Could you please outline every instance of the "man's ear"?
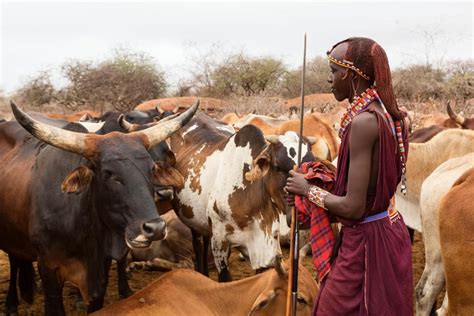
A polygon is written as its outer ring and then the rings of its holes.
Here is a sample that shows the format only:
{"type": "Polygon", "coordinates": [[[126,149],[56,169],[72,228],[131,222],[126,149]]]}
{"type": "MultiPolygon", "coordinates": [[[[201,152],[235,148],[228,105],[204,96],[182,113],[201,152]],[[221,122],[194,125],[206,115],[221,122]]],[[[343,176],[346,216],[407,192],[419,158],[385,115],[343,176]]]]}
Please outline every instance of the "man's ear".
{"type": "Polygon", "coordinates": [[[254,181],[258,179],[262,178],[267,174],[269,169],[270,169],[271,163],[271,156],[269,148],[271,147],[267,146],[252,163],[252,169],[246,173],[245,172],[245,177],[247,181],[254,181]]]}
{"type": "Polygon", "coordinates": [[[158,186],[170,186],[174,188],[179,190],[184,187],[184,178],[180,172],[175,168],[159,162],[157,162],[153,171],[153,185],[158,186]]]}
{"type": "Polygon", "coordinates": [[[81,193],[85,191],[89,185],[93,177],[94,173],[89,167],[82,165],[84,166],[80,166],[74,170],[64,179],[62,183],[61,188],[64,193],[73,193],[77,194],[81,193]]]}

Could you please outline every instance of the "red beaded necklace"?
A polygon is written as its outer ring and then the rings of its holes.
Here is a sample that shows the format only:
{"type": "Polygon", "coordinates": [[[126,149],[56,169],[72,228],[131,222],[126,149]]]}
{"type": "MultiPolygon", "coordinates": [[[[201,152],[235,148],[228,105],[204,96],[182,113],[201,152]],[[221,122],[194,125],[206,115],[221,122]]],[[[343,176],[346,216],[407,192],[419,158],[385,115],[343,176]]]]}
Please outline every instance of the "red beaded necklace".
{"type": "Polygon", "coordinates": [[[379,99],[378,95],[376,91],[373,87],[369,87],[359,96],[355,97],[354,99],[348,107],[345,113],[342,115],[340,123],[339,137],[342,138],[347,127],[354,117],[372,103],[375,99],[379,99]]]}

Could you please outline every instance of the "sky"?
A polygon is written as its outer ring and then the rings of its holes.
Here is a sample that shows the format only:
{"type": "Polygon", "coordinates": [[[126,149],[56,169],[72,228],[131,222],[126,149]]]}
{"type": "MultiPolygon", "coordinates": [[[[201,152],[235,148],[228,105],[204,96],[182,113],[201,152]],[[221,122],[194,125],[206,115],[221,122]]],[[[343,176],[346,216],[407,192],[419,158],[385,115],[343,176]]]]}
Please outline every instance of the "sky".
{"type": "Polygon", "coordinates": [[[298,67],[302,62],[304,33],[307,33],[307,59],[323,54],[335,43],[350,36],[361,36],[373,38],[386,50],[392,68],[428,61],[436,65],[454,59],[473,59],[473,2],[438,1],[360,2],[336,1],[327,2],[315,1],[213,1],[209,2],[195,1],[180,2],[144,1],[139,2],[125,1],[22,1],[0,0],[0,89],[8,94],[12,92],[41,70],[52,69],[54,82],[59,86],[64,83],[60,77],[59,68],[64,62],[75,59],[98,62],[111,56],[114,49],[124,47],[134,51],[142,51],[150,55],[165,73],[172,86],[181,78],[187,78],[196,52],[207,52],[212,45],[218,43],[220,48],[226,52],[243,51],[252,56],[273,56],[281,59],[290,67],[298,67]]]}

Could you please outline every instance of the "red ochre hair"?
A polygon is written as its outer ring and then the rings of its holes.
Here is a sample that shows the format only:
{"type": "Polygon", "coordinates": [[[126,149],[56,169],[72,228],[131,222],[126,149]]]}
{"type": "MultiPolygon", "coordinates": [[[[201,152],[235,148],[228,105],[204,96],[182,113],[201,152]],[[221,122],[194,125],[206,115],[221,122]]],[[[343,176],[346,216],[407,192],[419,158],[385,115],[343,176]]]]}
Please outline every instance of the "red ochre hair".
{"type": "Polygon", "coordinates": [[[329,55],[333,50],[334,48],[343,43],[348,43],[348,48],[346,52],[345,60],[352,62],[355,67],[360,69],[365,74],[370,77],[369,81],[371,85],[375,85],[377,91],[389,114],[396,120],[402,120],[407,114],[399,109],[393,91],[391,75],[388,59],[384,49],[376,42],[369,38],[357,37],[351,37],[335,44],[328,53],[329,55]]]}

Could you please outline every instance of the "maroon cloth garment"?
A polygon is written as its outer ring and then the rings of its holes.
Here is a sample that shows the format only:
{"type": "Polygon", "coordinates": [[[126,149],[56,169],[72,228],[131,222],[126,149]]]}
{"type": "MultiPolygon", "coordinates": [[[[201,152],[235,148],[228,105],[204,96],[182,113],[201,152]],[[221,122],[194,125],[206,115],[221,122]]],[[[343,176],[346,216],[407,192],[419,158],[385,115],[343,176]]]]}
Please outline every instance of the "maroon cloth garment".
{"type": "MultiPolygon", "coordinates": [[[[411,246],[410,239],[405,225],[401,217],[393,223],[387,218],[364,224],[342,218],[338,218],[343,225],[341,231],[341,242],[337,256],[333,262],[331,271],[322,283],[314,310],[314,315],[413,315],[413,302],[411,246]]],[[[391,198],[394,194],[401,177],[401,165],[396,141],[391,132],[386,118],[378,112],[371,110],[365,110],[375,114],[378,120],[379,134],[379,168],[376,192],[369,192],[367,198],[366,216],[375,214],[387,209],[391,198]]],[[[346,195],[347,175],[349,167],[349,146],[350,124],[341,142],[338,160],[338,164],[334,194],[341,196],[346,195]]],[[[408,133],[404,132],[405,141],[408,133]]]]}

